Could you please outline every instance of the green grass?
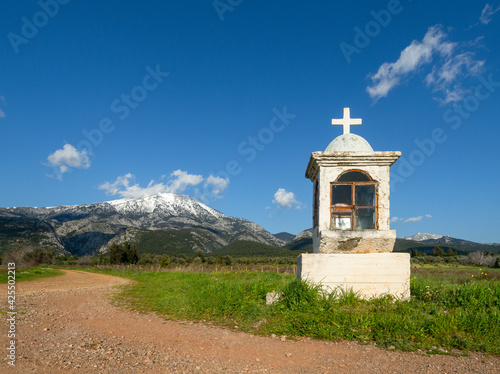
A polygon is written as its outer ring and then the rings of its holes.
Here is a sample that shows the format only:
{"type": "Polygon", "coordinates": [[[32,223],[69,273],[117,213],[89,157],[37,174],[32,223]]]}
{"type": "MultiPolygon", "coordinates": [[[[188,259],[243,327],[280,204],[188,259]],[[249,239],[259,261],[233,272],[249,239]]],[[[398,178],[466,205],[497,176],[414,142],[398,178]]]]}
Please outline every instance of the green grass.
{"type": "Polygon", "coordinates": [[[216,272],[212,273],[120,271],[112,270],[107,273],[133,279],[136,283],[122,290],[115,298],[115,302],[125,307],[144,312],[154,312],[167,319],[200,320],[258,334],[272,334],[299,337],[305,336],[327,340],[351,340],[366,343],[376,342],[378,346],[410,351],[422,349],[432,354],[438,347],[447,350],[478,351],[500,356],[500,282],[497,277],[500,273],[497,269],[488,269],[488,273],[474,269],[440,269],[436,272],[429,268],[412,274],[411,285],[412,301],[396,301],[391,296],[367,301],[358,299],[353,293],[344,293],[333,296],[322,293],[319,288],[295,280],[295,275],[254,272],[216,272]],[[276,305],[265,306],[265,294],[272,291],[285,293],[276,305]]]}
{"type": "MultiPolygon", "coordinates": [[[[65,274],[62,271],[50,268],[45,268],[35,267],[33,268],[23,269],[15,271],[15,276],[16,282],[36,280],[37,279],[61,275],[65,274]]],[[[0,283],[8,283],[8,274],[7,270],[2,269],[0,272],[0,283]]]]}

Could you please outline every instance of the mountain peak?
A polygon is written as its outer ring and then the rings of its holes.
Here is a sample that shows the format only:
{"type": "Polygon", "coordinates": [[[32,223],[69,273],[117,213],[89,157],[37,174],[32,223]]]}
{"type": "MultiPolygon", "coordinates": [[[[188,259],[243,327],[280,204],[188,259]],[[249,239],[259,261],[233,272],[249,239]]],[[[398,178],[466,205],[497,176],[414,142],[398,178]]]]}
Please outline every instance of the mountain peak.
{"type": "Polygon", "coordinates": [[[180,195],[172,193],[159,193],[157,194],[144,196],[136,198],[126,198],[109,201],[106,202],[115,208],[119,213],[147,213],[147,214],[163,212],[167,211],[173,215],[189,213],[195,215],[199,215],[199,213],[208,214],[216,218],[222,218],[226,216],[218,211],[186,195],[180,195]]]}
{"type": "Polygon", "coordinates": [[[425,233],[420,233],[420,232],[416,234],[416,235],[404,237],[401,239],[417,241],[434,240],[440,239],[446,236],[444,235],[433,234],[425,233]]]}
{"type": "Polygon", "coordinates": [[[0,208],[0,217],[6,227],[14,227],[11,235],[4,238],[0,237],[0,248],[16,247],[24,243],[39,242],[42,237],[45,246],[51,246],[80,255],[93,254],[104,251],[113,243],[118,243],[137,239],[139,251],[142,238],[151,238],[143,240],[144,250],[165,250],[154,243],[175,240],[169,247],[188,246],[193,250],[197,249],[207,252],[224,246],[235,241],[244,240],[280,247],[285,242],[272,235],[256,223],[240,218],[230,217],[186,195],[179,195],[171,193],[159,193],[135,198],[125,198],[98,203],[70,206],[62,206],[50,208],[0,208]],[[155,234],[159,234],[158,239],[154,239],[155,234]]]}

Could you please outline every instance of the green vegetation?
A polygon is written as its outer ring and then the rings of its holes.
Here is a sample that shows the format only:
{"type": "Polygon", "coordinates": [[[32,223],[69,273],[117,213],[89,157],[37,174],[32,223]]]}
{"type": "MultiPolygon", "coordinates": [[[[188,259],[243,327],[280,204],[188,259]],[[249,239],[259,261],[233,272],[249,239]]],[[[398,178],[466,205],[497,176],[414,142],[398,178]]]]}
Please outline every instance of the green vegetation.
{"type": "Polygon", "coordinates": [[[203,248],[205,244],[213,241],[212,234],[207,230],[199,228],[188,228],[176,230],[172,229],[158,230],[140,230],[135,234],[134,241],[140,255],[147,253],[159,255],[173,255],[184,254],[190,256],[196,253],[196,248],[203,248]]]}
{"type": "Polygon", "coordinates": [[[238,240],[220,249],[214,250],[212,253],[215,255],[229,255],[233,257],[243,257],[262,256],[285,257],[296,257],[297,253],[292,252],[288,250],[256,242],[250,241],[238,240]]]}
{"type": "MultiPolygon", "coordinates": [[[[16,282],[35,280],[41,278],[56,276],[65,274],[62,271],[50,268],[42,268],[37,267],[33,268],[25,269],[15,271],[15,278],[16,282]]],[[[7,269],[0,271],[0,283],[8,283],[8,274],[7,269]]]]}
{"type": "Polygon", "coordinates": [[[432,269],[419,269],[412,274],[411,285],[412,301],[398,301],[389,296],[368,301],[361,300],[352,293],[324,294],[320,288],[295,280],[294,275],[256,272],[214,272],[210,273],[182,272],[150,272],[127,270],[112,270],[108,273],[136,280],[135,284],[131,285],[116,296],[115,301],[122,306],[145,312],[155,312],[168,319],[188,319],[209,321],[258,334],[269,334],[286,335],[291,337],[304,336],[328,340],[356,340],[364,343],[375,342],[380,346],[412,351],[422,349],[432,353],[441,347],[446,350],[480,351],[500,356],[500,269],[441,269],[436,272],[432,269]],[[265,294],[272,291],[283,292],[283,297],[275,304],[268,307],[265,303],[265,294]]]}
{"type": "MultiPolygon", "coordinates": [[[[443,243],[439,245],[446,253],[449,249],[460,255],[466,255],[473,252],[490,252],[493,254],[500,254],[500,245],[493,245],[469,242],[468,243],[464,242],[463,244],[451,244],[443,243]]],[[[436,246],[437,244],[414,241],[398,238],[397,238],[395,243],[394,252],[410,252],[414,249],[417,249],[423,253],[430,254],[436,246]]]]}
{"type": "Polygon", "coordinates": [[[139,261],[139,257],[137,249],[135,245],[132,245],[128,242],[124,242],[126,243],[122,246],[117,245],[116,243],[112,244],[109,250],[109,264],[135,264],[139,261]]]}
{"type": "Polygon", "coordinates": [[[499,267],[499,260],[500,256],[488,251],[478,251],[469,253],[466,255],[460,255],[457,251],[452,248],[446,247],[435,246],[433,247],[428,247],[414,248],[410,250],[412,265],[427,265],[425,264],[440,265],[446,264],[453,265],[469,265],[487,267],[499,267]]]}
{"type": "Polygon", "coordinates": [[[282,247],[284,249],[292,251],[298,251],[302,253],[306,253],[307,252],[312,253],[313,251],[312,238],[301,238],[299,239],[291,242],[282,247]]]}

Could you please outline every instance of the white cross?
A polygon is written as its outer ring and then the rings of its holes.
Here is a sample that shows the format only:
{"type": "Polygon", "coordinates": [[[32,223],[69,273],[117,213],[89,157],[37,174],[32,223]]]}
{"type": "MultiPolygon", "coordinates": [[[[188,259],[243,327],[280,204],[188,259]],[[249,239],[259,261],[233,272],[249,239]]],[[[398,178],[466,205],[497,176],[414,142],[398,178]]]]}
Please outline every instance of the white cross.
{"type": "Polygon", "coordinates": [[[341,119],[332,119],[332,125],[342,125],[343,127],[344,134],[349,134],[350,132],[350,126],[353,125],[361,125],[362,123],[362,119],[360,118],[350,118],[350,108],[343,108],[343,118],[341,119]]]}

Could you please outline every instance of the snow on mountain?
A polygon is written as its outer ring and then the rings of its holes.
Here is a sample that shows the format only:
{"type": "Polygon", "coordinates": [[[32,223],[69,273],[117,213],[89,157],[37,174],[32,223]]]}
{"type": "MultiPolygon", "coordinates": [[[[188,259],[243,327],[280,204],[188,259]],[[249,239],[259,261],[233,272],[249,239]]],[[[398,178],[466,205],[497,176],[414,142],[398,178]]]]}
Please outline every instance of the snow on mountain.
{"type": "Polygon", "coordinates": [[[446,235],[441,235],[425,233],[418,233],[412,236],[402,237],[401,239],[416,241],[436,240],[443,238],[446,235]]]}
{"type": "Polygon", "coordinates": [[[399,238],[400,239],[410,240],[415,241],[426,243],[439,244],[444,244],[464,246],[472,246],[483,245],[482,243],[478,243],[466,240],[456,238],[446,235],[440,235],[424,233],[417,233],[416,235],[399,238]]]}
{"type": "Polygon", "coordinates": [[[160,193],[160,194],[142,197],[137,199],[132,198],[109,201],[107,203],[113,206],[119,212],[123,214],[133,213],[133,214],[167,213],[174,215],[192,215],[197,216],[208,214],[219,220],[227,216],[185,195],[178,195],[171,193],[160,193]]]}
{"type": "MultiPolygon", "coordinates": [[[[0,229],[0,243],[13,244],[17,240],[10,226],[15,222],[15,232],[22,232],[33,225],[33,221],[40,222],[47,245],[57,245],[73,253],[80,254],[90,254],[106,250],[110,243],[131,240],[137,232],[144,231],[154,234],[155,230],[180,230],[193,228],[193,235],[205,238],[205,243],[197,242],[197,248],[207,251],[221,247],[237,240],[249,240],[280,247],[285,242],[273,236],[258,224],[244,219],[230,217],[188,196],[169,193],[161,193],[139,198],[127,198],[92,204],[43,208],[24,207],[10,208],[0,208],[0,224],[7,228],[8,234],[3,235],[0,229]]],[[[31,243],[37,245],[36,240],[39,230],[33,231],[31,243]]]]}

